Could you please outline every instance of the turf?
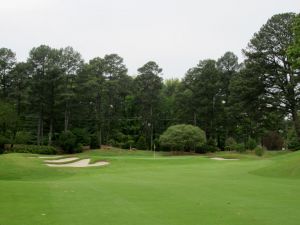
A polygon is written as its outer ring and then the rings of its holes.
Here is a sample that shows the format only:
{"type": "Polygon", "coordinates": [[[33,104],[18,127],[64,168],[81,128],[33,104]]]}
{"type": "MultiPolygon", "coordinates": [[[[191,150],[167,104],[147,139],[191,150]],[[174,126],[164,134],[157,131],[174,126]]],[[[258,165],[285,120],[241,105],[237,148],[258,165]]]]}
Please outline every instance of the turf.
{"type": "Polygon", "coordinates": [[[261,159],[252,155],[230,155],[242,160],[234,161],[214,161],[205,156],[176,156],[172,157],[159,154],[154,158],[151,152],[138,151],[106,150],[104,151],[91,151],[76,155],[81,158],[91,157],[93,161],[106,160],[110,162],[110,166],[94,168],[54,168],[45,166],[42,159],[36,158],[30,158],[28,154],[6,154],[0,156],[0,225],[107,225],[240,225],[298,225],[300,220],[299,210],[300,195],[299,191],[300,181],[299,159],[300,153],[282,154],[276,157],[272,153],[261,159]]]}

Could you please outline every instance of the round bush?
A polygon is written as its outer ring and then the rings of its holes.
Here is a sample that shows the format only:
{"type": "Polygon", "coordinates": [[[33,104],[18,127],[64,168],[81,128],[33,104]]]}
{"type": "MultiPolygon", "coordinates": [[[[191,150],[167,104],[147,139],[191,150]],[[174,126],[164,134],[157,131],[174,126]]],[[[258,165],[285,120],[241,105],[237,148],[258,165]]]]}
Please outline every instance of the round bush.
{"type": "Polygon", "coordinates": [[[202,145],[206,142],[205,132],[198,127],[190,125],[182,124],[181,125],[177,125],[171,126],[161,135],[159,140],[161,145],[167,147],[171,150],[187,151],[196,150],[197,147],[202,145]]]}

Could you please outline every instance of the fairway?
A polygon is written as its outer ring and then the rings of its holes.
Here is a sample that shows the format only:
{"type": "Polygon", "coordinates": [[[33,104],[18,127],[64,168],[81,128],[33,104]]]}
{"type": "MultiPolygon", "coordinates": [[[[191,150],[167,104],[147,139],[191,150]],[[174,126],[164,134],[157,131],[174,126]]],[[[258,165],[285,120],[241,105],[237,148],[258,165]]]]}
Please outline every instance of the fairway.
{"type": "Polygon", "coordinates": [[[240,160],[232,161],[217,161],[204,156],[164,156],[160,154],[154,159],[151,152],[138,151],[130,152],[118,150],[104,151],[97,150],[78,154],[78,158],[91,158],[93,162],[100,160],[108,160],[110,164],[104,167],[82,168],[55,168],[44,165],[43,159],[35,157],[29,154],[6,154],[0,156],[0,225],[95,225],[101,224],[106,225],[185,225],[189,224],[218,225],[298,225],[300,220],[299,209],[300,196],[299,191],[300,182],[298,173],[300,153],[294,153],[261,158],[243,155],[240,160]],[[297,163],[296,167],[284,166],[290,162],[297,163]],[[281,174],[276,174],[276,164],[280,168],[281,174]]]}

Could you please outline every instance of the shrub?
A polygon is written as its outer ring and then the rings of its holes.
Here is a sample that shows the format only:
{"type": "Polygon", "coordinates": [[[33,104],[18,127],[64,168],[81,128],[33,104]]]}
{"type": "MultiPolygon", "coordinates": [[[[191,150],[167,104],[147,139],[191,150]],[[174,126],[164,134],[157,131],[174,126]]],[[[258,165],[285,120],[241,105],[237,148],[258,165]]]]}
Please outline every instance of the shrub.
{"type": "Polygon", "coordinates": [[[256,155],[259,156],[263,156],[265,151],[263,147],[261,146],[257,146],[254,150],[256,155]]]}
{"type": "Polygon", "coordinates": [[[100,148],[99,139],[98,135],[96,134],[92,134],[90,137],[90,148],[92,149],[96,149],[100,148]]]}
{"type": "Polygon", "coordinates": [[[246,144],[246,148],[250,150],[254,150],[257,146],[257,143],[254,139],[250,138],[249,138],[246,144]]]}
{"type": "Polygon", "coordinates": [[[219,148],[217,147],[214,139],[210,138],[206,143],[199,145],[196,147],[196,152],[198,153],[202,153],[215,152],[219,150],[219,148]]]}
{"type": "Polygon", "coordinates": [[[288,149],[289,149],[293,151],[295,151],[300,150],[300,141],[297,140],[299,139],[294,138],[296,139],[289,140],[288,145],[288,149]]]}
{"type": "Polygon", "coordinates": [[[15,144],[12,149],[8,150],[11,152],[20,153],[26,153],[41,154],[45,154],[50,155],[57,154],[58,152],[56,148],[52,146],[43,146],[33,145],[15,144]]]}
{"type": "Polygon", "coordinates": [[[284,142],[283,138],[276,132],[275,131],[271,131],[264,135],[264,136],[262,140],[263,146],[267,148],[269,150],[281,150],[283,148],[284,142]]]}
{"type": "Polygon", "coordinates": [[[129,149],[134,147],[134,141],[132,140],[127,140],[126,142],[122,143],[120,143],[120,147],[123,149],[129,149]]]}
{"type": "Polygon", "coordinates": [[[300,150],[300,142],[294,129],[291,129],[288,133],[287,141],[288,149],[293,150],[291,151],[295,151],[300,150]]]}
{"type": "Polygon", "coordinates": [[[171,126],[160,136],[160,144],[167,147],[171,150],[181,150],[179,151],[194,150],[196,146],[200,146],[204,144],[206,140],[205,136],[205,132],[198,127],[190,125],[182,124],[181,125],[177,125],[171,126]]]}
{"type": "Polygon", "coordinates": [[[206,143],[202,145],[196,147],[196,152],[199,153],[204,153],[215,152],[219,150],[216,146],[210,145],[206,143]]]}
{"type": "Polygon", "coordinates": [[[9,139],[8,139],[5,137],[0,135],[0,154],[3,154],[5,150],[5,144],[9,143],[9,139]]]}
{"type": "Polygon", "coordinates": [[[74,148],[74,152],[72,153],[78,153],[82,152],[83,146],[81,143],[77,143],[76,147],[74,148]]]}
{"type": "Polygon", "coordinates": [[[144,136],[140,136],[137,142],[136,141],[136,145],[137,149],[142,150],[146,150],[147,149],[147,145],[146,140],[144,136]]]}
{"type": "Polygon", "coordinates": [[[107,145],[118,147],[120,147],[120,143],[119,143],[114,139],[109,139],[107,143],[107,145]]]}
{"type": "Polygon", "coordinates": [[[230,137],[226,139],[225,144],[225,150],[229,151],[233,151],[234,149],[234,147],[237,143],[234,138],[230,137]]]}
{"type": "Polygon", "coordinates": [[[241,143],[234,145],[233,148],[235,151],[242,153],[246,151],[245,145],[241,143]]]}
{"type": "Polygon", "coordinates": [[[16,134],[14,142],[16,144],[27,144],[32,143],[33,139],[33,137],[31,133],[30,132],[22,131],[18,131],[16,134]]]}
{"type": "Polygon", "coordinates": [[[59,137],[59,144],[66,153],[74,153],[77,146],[76,140],[76,136],[70,131],[68,131],[61,133],[61,135],[59,137]]]}
{"type": "Polygon", "coordinates": [[[87,130],[85,129],[80,128],[76,128],[72,130],[72,132],[76,137],[76,141],[77,143],[81,143],[83,145],[89,145],[90,143],[90,136],[87,130]]]}

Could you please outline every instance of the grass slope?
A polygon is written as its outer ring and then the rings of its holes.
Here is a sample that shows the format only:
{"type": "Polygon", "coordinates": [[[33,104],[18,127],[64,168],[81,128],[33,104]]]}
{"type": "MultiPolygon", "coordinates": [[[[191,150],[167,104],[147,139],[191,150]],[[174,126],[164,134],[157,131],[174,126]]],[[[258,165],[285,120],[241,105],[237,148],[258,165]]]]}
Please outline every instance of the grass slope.
{"type": "Polygon", "coordinates": [[[207,225],[298,225],[300,220],[299,209],[300,196],[299,191],[300,179],[289,179],[283,174],[273,177],[260,176],[265,174],[257,172],[279,163],[283,165],[288,158],[300,158],[300,154],[291,154],[263,159],[248,157],[238,161],[215,161],[206,157],[192,156],[183,156],[169,157],[158,154],[155,160],[150,152],[137,151],[131,152],[117,150],[85,152],[76,156],[83,158],[91,157],[93,161],[107,160],[111,163],[108,167],[90,168],[51,168],[44,165],[41,158],[30,158],[25,154],[9,154],[0,156],[0,225],[83,225],[184,225],[188,224],[207,225]]]}
{"type": "Polygon", "coordinates": [[[287,178],[300,178],[300,151],[296,152],[295,152],[288,154],[287,154],[274,158],[271,163],[267,166],[254,171],[253,173],[259,175],[272,177],[287,178]]]}

